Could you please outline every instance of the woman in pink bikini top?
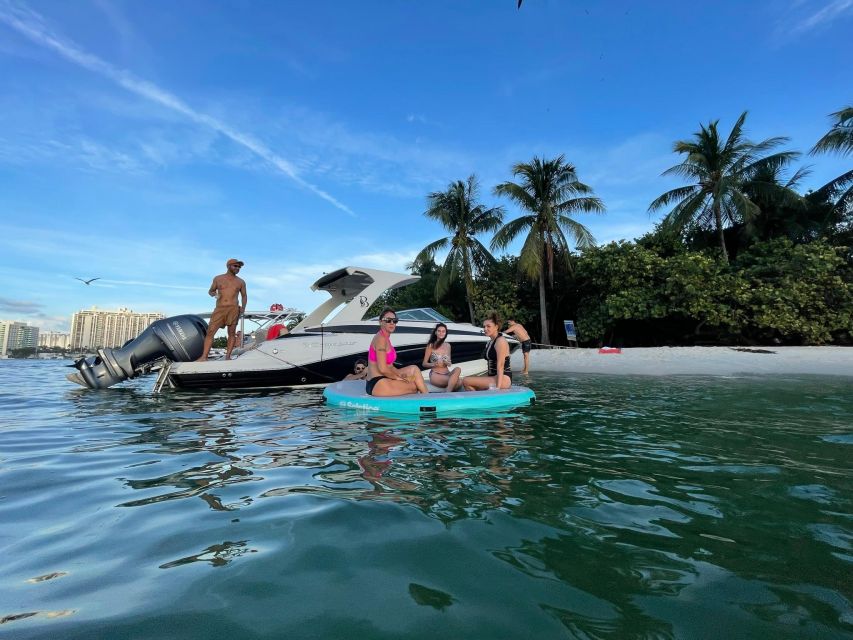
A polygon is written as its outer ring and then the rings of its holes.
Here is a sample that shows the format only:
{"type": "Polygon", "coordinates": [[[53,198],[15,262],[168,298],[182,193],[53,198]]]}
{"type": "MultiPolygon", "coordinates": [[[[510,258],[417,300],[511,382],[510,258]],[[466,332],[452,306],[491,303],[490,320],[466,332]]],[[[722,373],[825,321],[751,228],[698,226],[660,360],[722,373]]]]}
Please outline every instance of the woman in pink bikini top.
{"type": "Polygon", "coordinates": [[[398,369],[393,364],[396,359],[396,351],[390,341],[390,336],[396,329],[398,319],[393,309],[385,308],[380,315],[380,331],[376,334],[371,342],[368,353],[368,371],[366,391],[369,395],[382,396],[393,396],[404,395],[417,392],[422,393],[428,393],[427,389],[419,368],[413,365],[398,369]]]}

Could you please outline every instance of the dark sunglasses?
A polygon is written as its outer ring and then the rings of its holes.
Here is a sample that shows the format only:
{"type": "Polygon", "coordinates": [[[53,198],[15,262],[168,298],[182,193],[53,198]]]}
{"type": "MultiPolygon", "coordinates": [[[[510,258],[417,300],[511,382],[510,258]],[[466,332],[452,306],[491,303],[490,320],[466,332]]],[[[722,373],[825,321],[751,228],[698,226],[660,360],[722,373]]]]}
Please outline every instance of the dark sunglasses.
{"type": "Polygon", "coordinates": [[[359,365],[355,367],[355,371],[358,372],[362,371],[366,368],[364,366],[360,365],[359,365]]]}
{"type": "Polygon", "coordinates": [[[387,323],[391,323],[395,324],[395,325],[399,323],[399,319],[395,318],[385,318],[381,320],[383,321],[381,322],[387,323]]]}

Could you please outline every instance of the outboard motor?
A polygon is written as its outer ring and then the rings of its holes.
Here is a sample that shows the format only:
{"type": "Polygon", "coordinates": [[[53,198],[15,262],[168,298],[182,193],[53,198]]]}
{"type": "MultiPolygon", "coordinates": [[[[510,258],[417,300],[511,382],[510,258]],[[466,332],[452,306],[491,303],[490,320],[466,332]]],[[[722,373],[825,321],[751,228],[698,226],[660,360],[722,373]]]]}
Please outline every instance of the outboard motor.
{"type": "Polygon", "coordinates": [[[208,323],[197,315],[182,315],[158,320],[151,324],[136,338],[117,349],[106,348],[97,350],[97,357],[81,358],[74,363],[79,372],[67,375],[72,382],[95,389],[103,389],[139,374],[144,366],[164,357],[177,362],[192,361],[201,356],[208,323]]]}

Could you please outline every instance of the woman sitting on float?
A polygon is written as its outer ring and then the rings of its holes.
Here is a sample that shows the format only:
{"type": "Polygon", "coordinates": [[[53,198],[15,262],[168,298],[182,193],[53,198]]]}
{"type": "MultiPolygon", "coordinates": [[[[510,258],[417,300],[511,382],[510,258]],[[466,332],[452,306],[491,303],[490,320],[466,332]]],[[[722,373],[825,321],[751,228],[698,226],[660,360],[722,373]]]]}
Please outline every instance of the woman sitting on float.
{"type": "Polygon", "coordinates": [[[417,392],[426,394],[428,391],[420,370],[417,366],[412,365],[398,369],[393,365],[396,359],[396,351],[390,341],[391,334],[396,330],[398,319],[393,309],[385,308],[380,315],[380,329],[371,342],[368,354],[368,370],[366,391],[369,395],[380,396],[396,396],[409,394],[417,392]]]}
{"type": "Polygon", "coordinates": [[[498,315],[494,312],[490,312],[486,317],[483,323],[484,332],[490,340],[485,348],[483,357],[487,360],[488,366],[487,376],[466,376],[462,382],[466,391],[477,391],[493,389],[509,389],[512,383],[512,373],[510,365],[510,352],[508,343],[498,330],[501,325],[498,315]]]}
{"type": "Polygon", "coordinates": [[[432,332],[425,350],[422,367],[430,369],[429,377],[430,383],[436,387],[445,388],[449,391],[456,391],[461,388],[459,381],[461,374],[461,368],[457,367],[451,370],[451,345],[446,342],[448,331],[447,326],[443,323],[438,323],[432,332]]]}

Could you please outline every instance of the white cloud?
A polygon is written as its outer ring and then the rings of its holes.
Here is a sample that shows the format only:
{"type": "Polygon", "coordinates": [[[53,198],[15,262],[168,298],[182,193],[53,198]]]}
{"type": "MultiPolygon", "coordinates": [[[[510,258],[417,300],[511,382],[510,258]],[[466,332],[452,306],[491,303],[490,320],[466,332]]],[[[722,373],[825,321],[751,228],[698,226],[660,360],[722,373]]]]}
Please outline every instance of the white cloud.
{"type": "Polygon", "coordinates": [[[333,116],[296,107],[281,110],[271,134],[280,138],[283,147],[302,149],[302,157],[293,161],[302,170],[330,177],[338,183],[355,185],[367,191],[398,197],[422,197],[428,192],[449,181],[470,174],[471,168],[477,166],[477,158],[473,154],[448,148],[423,140],[415,141],[384,133],[354,131],[346,124],[333,116]]]}
{"type": "Polygon", "coordinates": [[[846,14],[849,14],[853,8],[853,0],[833,0],[795,26],[793,30],[797,32],[807,31],[819,26],[830,23],[846,14]]]}
{"type": "Polygon", "coordinates": [[[234,128],[226,122],[196,110],[175,95],[150,82],[138,78],[129,72],[114,66],[51,31],[41,16],[23,5],[11,4],[8,0],[0,8],[0,19],[40,46],[54,51],[74,64],[107,78],[127,90],[182,115],[192,121],[213,130],[248,150],[271,165],[297,183],[351,216],[356,216],[350,208],[323,190],[302,178],[290,161],[276,153],[260,140],[234,128]]]}
{"type": "Polygon", "coordinates": [[[783,40],[790,36],[799,36],[820,28],[830,28],[835,22],[853,15],[853,0],[831,0],[827,2],[823,0],[798,0],[789,5],[788,10],[783,12],[778,22],[777,33],[783,40]]]}

